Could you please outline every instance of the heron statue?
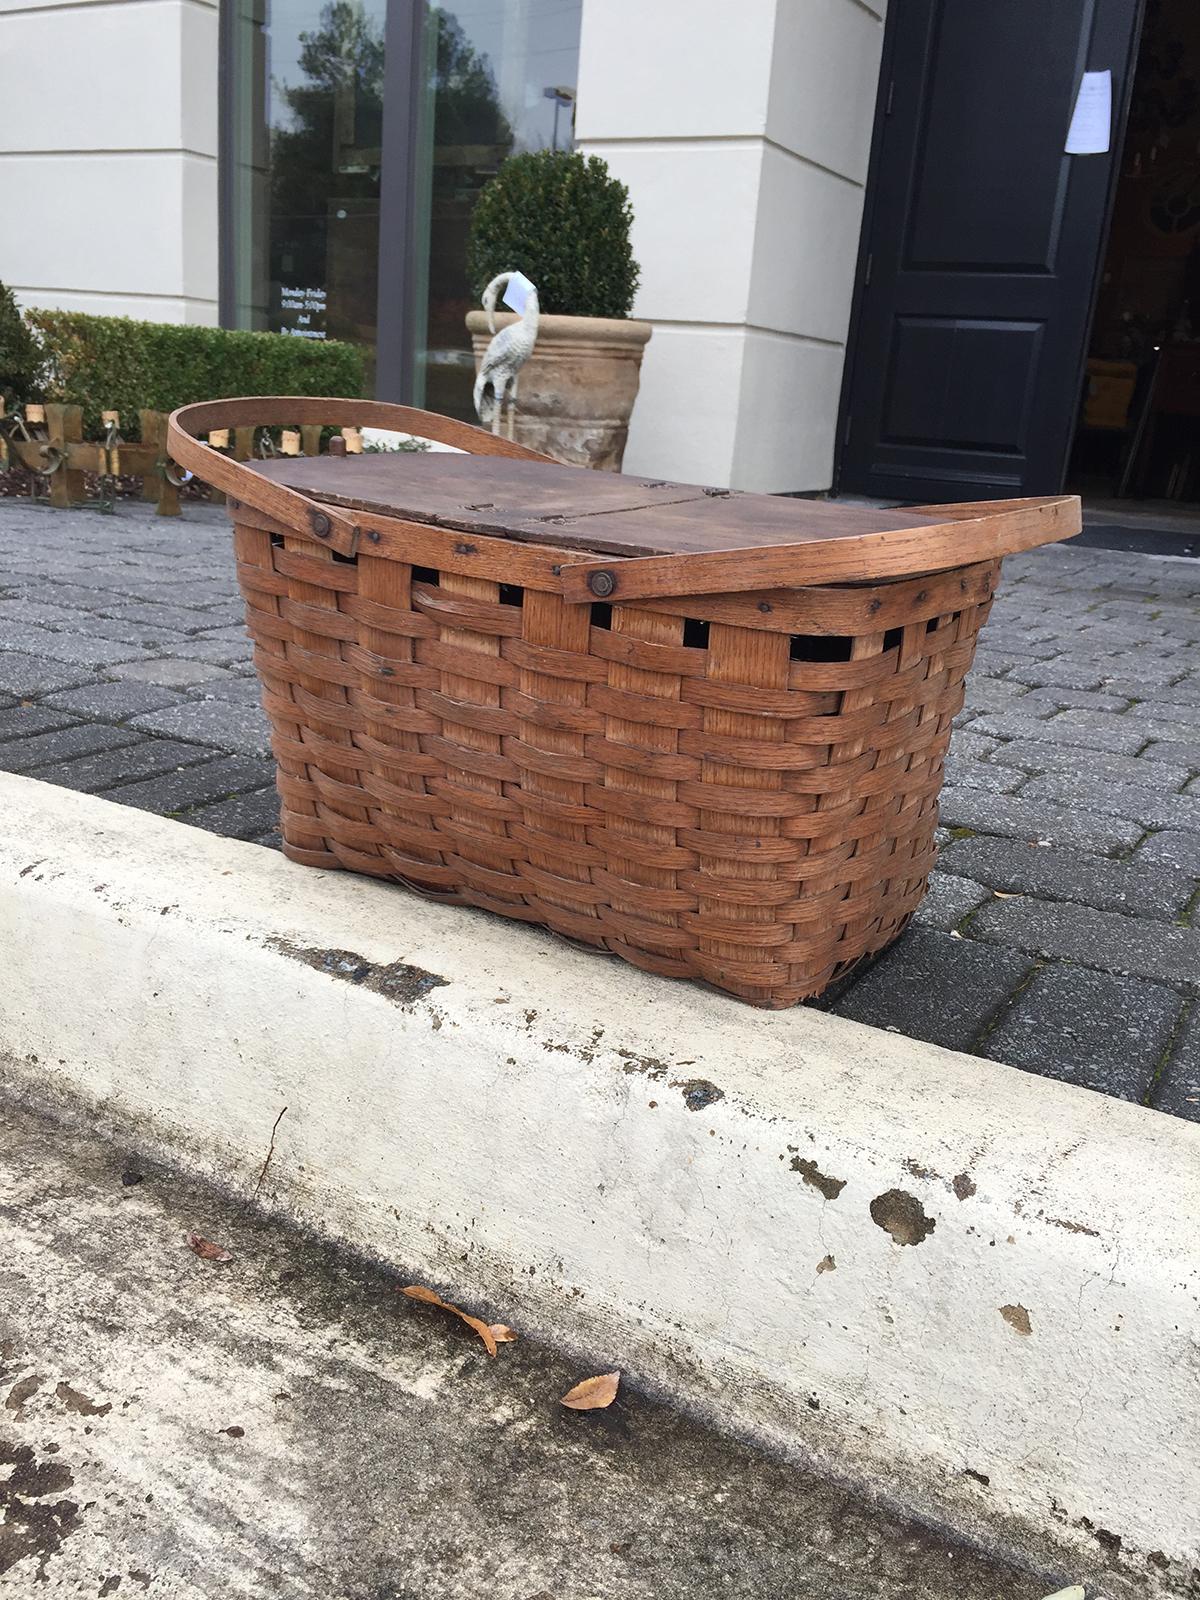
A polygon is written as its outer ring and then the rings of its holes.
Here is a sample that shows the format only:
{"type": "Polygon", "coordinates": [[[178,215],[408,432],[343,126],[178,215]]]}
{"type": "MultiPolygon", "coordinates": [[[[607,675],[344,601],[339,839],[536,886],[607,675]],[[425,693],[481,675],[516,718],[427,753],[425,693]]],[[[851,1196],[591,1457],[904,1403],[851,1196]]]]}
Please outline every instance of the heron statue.
{"type": "Polygon", "coordinates": [[[514,437],[515,405],[518,375],[533,351],[537,336],[539,319],[539,302],[536,288],[530,285],[520,320],[496,332],[495,313],[497,298],[516,274],[505,272],[494,277],[483,292],[482,301],[493,336],[484,354],[474,388],[474,406],[481,423],[490,427],[494,435],[503,433],[503,415],[507,406],[507,437],[514,437]]]}

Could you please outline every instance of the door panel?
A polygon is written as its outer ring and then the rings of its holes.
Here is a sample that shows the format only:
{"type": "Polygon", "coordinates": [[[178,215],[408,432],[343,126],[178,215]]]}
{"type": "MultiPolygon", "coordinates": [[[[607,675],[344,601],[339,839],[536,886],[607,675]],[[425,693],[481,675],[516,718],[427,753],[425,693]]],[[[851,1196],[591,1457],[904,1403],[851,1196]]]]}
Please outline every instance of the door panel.
{"type": "Polygon", "coordinates": [[[1018,453],[1025,448],[1034,375],[1041,334],[1039,323],[903,316],[897,318],[884,407],[882,439],[891,445],[918,444],[934,436],[959,449],[1018,453]],[[990,372],[993,381],[981,387],[973,377],[980,369],[990,372]]]}
{"type": "Polygon", "coordinates": [[[1138,20],[1133,0],[905,0],[890,7],[854,328],[844,388],[840,488],[907,499],[1051,493],[1060,488],[1075,421],[1091,305],[1102,247],[1138,20]],[[1070,157],[1063,150],[1081,73],[1106,66],[1114,72],[1114,148],[1106,155],[1070,157]]]}
{"type": "Polygon", "coordinates": [[[1031,43],[1050,27],[1047,11],[1075,12],[1074,24],[1063,31],[1066,45],[1092,4],[1067,0],[1049,8],[1044,0],[950,0],[934,9],[924,72],[926,94],[916,108],[916,136],[921,149],[914,173],[911,240],[907,268],[1051,271],[1068,170],[1062,151],[1071,114],[1068,102],[1078,70],[1077,50],[1031,51],[1031,43]],[[1029,114],[1032,106],[1058,110],[1062,137],[1054,137],[1054,118],[1029,114]],[[986,171],[980,171],[981,141],[989,158],[986,171]]]}

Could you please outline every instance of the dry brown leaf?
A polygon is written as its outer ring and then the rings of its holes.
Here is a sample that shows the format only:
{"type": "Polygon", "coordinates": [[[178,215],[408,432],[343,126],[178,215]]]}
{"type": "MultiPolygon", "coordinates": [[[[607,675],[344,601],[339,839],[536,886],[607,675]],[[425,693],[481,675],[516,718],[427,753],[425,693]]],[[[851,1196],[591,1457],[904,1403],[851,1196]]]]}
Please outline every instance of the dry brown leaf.
{"type": "Polygon", "coordinates": [[[616,1399],[621,1373],[615,1372],[585,1379],[571,1389],[560,1401],[563,1406],[576,1410],[587,1410],[607,1408],[616,1399]]]}
{"type": "Polygon", "coordinates": [[[497,1338],[488,1324],[443,1299],[433,1291],[419,1284],[401,1288],[400,1292],[408,1297],[446,1310],[460,1319],[474,1331],[483,1342],[490,1356],[494,1358],[497,1353],[497,1338]]]}
{"type": "Polygon", "coordinates": [[[503,1324],[490,1324],[490,1330],[497,1344],[517,1341],[518,1335],[510,1328],[503,1324]]]}
{"type": "Polygon", "coordinates": [[[226,1250],[194,1233],[189,1233],[186,1237],[188,1245],[197,1256],[207,1261],[224,1263],[232,1260],[231,1254],[226,1250]]]}
{"type": "Polygon", "coordinates": [[[497,1342],[488,1324],[482,1320],[466,1313],[456,1307],[444,1303],[446,1308],[459,1318],[477,1334],[484,1344],[490,1357],[495,1358],[497,1354],[497,1342]]]}
{"type": "Polygon", "coordinates": [[[441,1306],[445,1303],[435,1292],[422,1286],[415,1285],[406,1287],[400,1291],[405,1295],[423,1303],[441,1306]]]}
{"type": "Polygon", "coordinates": [[[1003,900],[1020,897],[1018,894],[1004,892],[997,890],[993,890],[993,896],[1003,900]]]}

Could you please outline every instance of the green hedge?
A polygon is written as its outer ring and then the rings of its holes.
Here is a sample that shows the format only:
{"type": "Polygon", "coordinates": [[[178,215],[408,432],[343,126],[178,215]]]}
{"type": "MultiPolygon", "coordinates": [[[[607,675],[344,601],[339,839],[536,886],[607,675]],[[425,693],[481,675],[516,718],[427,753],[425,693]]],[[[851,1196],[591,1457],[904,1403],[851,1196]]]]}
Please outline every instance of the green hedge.
{"type": "Polygon", "coordinates": [[[189,325],[163,324],[59,310],[30,309],[25,315],[46,346],[45,399],[83,407],[85,436],[100,436],[102,410],[119,410],[124,437],[136,437],[138,409],[167,411],[191,402],[242,395],[362,396],[365,352],[355,345],[283,335],[189,325]]]}
{"type": "Polygon", "coordinates": [[[10,289],[0,282],[0,400],[7,406],[20,406],[40,398],[44,373],[45,356],[38,337],[23,316],[10,289]]]}

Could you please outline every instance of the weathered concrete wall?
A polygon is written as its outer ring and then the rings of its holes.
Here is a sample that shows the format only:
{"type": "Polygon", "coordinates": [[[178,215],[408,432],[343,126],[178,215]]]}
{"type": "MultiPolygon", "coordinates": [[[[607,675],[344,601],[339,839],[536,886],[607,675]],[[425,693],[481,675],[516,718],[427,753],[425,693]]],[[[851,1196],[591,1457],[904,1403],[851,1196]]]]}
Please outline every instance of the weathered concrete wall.
{"type": "Polygon", "coordinates": [[[9,1600],[240,1600],[546,1600],[1043,1600],[1065,1569],[1015,1568],[852,1496],[843,1484],[768,1456],[622,1387],[614,1410],[574,1414],[555,1403],[588,1372],[521,1329],[492,1362],[477,1337],[446,1314],[400,1297],[395,1273],[370,1267],[187,1176],[128,1152],[95,1128],[8,1102],[0,1106],[0,1591],[9,1600]],[[233,1258],[223,1264],[195,1258],[185,1240],[198,1229],[233,1258]]]}
{"type": "Polygon", "coordinates": [[[983,1538],[1064,1549],[1113,1596],[1182,1591],[1200,1556],[1200,1129],[1146,1110],[806,1010],[767,1015],[689,986],[664,983],[483,915],[436,907],[369,881],[302,870],[270,852],[18,777],[0,776],[0,945],[6,951],[0,1033],[13,1082],[36,1095],[78,1097],[231,1187],[251,1194],[275,1139],[259,1200],[454,1292],[672,1393],[725,1424],[814,1459],[917,1511],[983,1538]]]}

